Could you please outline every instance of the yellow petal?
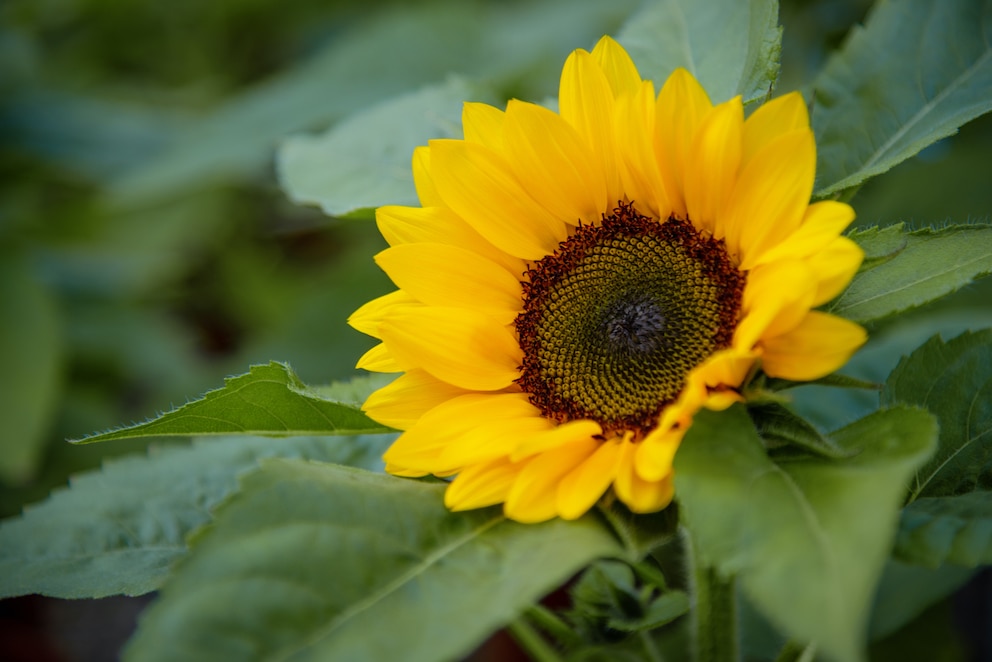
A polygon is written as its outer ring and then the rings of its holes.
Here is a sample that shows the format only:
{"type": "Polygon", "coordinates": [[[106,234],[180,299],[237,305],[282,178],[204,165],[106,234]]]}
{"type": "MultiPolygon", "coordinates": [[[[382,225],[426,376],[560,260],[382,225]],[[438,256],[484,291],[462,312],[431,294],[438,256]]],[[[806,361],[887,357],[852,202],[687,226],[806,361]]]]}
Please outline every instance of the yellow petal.
{"type": "Polygon", "coordinates": [[[430,168],[430,152],[428,146],[419,146],[414,149],[412,160],[412,168],[415,187],[421,204],[425,207],[432,207],[441,205],[442,201],[435,188],[430,168]]]}
{"type": "Polygon", "coordinates": [[[845,319],[812,310],[800,324],[789,332],[764,341],[763,370],[770,376],[799,381],[813,380],[831,373],[843,366],[859,347],[867,340],[867,334],[862,327],[845,319]]]}
{"type": "Polygon", "coordinates": [[[601,426],[594,421],[586,419],[579,419],[560,424],[548,430],[520,440],[516,448],[510,455],[511,460],[516,461],[572,443],[584,442],[602,433],[601,426]]]}
{"type": "Polygon", "coordinates": [[[841,293],[850,282],[858,270],[864,258],[864,251],[853,241],[845,237],[837,237],[824,248],[807,259],[811,269],[816,275],[819,282],[816,294],[813,301],[813,306],[817,306],[829,301],[841,293]]]}
{"type": "Polygon", "coordinates": [[[367,335],[378,338],[378,327],[383,315],[396,306],[418,306],[417,301],[407,293],[401,290],[397,290],[388,294],[376,298],[364,304],[357,310],[351,314],[347,320],[350,326],[367,335]]]}
{"type": "Polygon", "coordinates": [[[673,212],[654,150],[653,141],[655,118],[655,103],[653,87],[650,81],[645,81],[634,95],[618,98],[616,128],[622,185],[627,197],[640,213],[661,219],[667,219],[673,212]]]}
{"type": "Polygon", "coordinates": [[[614,484],[614,490],[617,496],[633,513],[646,513],[655,512],[664,508],[671,502],[674,493],[672,475],[671,471],[658,480],[648,481],[639,476],[635,466],[637,454],[637,445],[630,443],[623,443],[620,460],[617,469],[617,474],[614,484]]]}
{"type": "Polygon", "coordinates": [[[384,206],[376,210],[377,225],[382,235],[391,246],[413,243],[439,243],[461,247],[474,252],[502,266],[513,274],[522,274],[525,269],[523,260],[512,256],[498,249],[485,239],[462,219],[445,207],[418,208],[399,206],[384,206]]]}
{"type": "Polygon", "coordinates": [[[800,227],[790,236],[781,243],[758,256],[755,266],[783,259],[805,258],[816,253],[839,236],[855,218],[854,210],[848,204],[827,200],[814,203],[808,206],[800,227]]]}
{"type": "Polygon", "coordinates": [[[704,117],[710,112],[712,105],[705,91],[688,71],[679,67],[670,75],[659,94],[656,106],[655,148],[660,169],[673,213],[684,220],[687,214],[683,186],[683,176],[687,167],[687,159],[699,125],[704,117]]]}
{"type": "Polygon", "coordinates": [[[421,308],[407,307],[385,315],[379,326],[379,331],[390,352],[400,364],[423,368],[438,379],[468,390],[492,391],[506,388],[519,376],[518,367],[521,363],[522,356],[514,334],[505,326],[499,324],[486,314],[469,309],[429,306],[421,308]]]}
{"type": "Polygon", "coordinates": [[[758,267],[749,273],[744,295],[743,307],[745,314],[734,333],[733,347],[746,352],[753,348],[761,338],[776,335],[790,329],[800,322],[812,305],[816,291],[816,282],[808,264],[798,260],[787,260],[758,267]]]}
{"type": "Polygon", "coordinates": [[[687,158],[684,185],[685,202],[688,216],[696,227],[713,232],[717,227],[717,221],[723,213],[733,191],[741,159],[743,119],[743,109],[740,97],[736,97],[713,108],[700,123],[687,158]]]}
{"type": "Polygon", "coordinates": [[[539,413],[529,402],[525,394],[516,393],[484,394],[472,393],[453,398],[438,405],[423,415],[412,427],[402,434],[384,454],[386,462],[414,470],[425,470],[435,474],[443,474],[461,470],[465,464],[454,462],[441,462],[441,456],[451,443],[461,443],[466,438],[484,443],[500,443],[510,447],[516,441],[492,437],[488,432],[506,422],[539,417],[539,413]]]}
{"type": "Polygon", "coordinates": [[[792,92],[763,104],[748,117],[744,125],[742,163],[748,163],[760,149],[783,134],[799,129],[808,129],[810,125],[807,106],[800,93],[792,92]]]}
{"type": "Polygon", "coordinates": [[[437,460],[440,466],[458,468],[493,460],[500,457],[509,457],[516,446],[519,438],[529,436],[552,429],[553,422],[541,416],[538,411],[530,416],[498,421],[479,422],[475,428],[469,432],[451,440],[440,453],[437,460]]]}
{"type": "Polygon", "coordinates": [[[442,403],[467,393],[466,391],[435,378],[425,371],[418,369],[413,369],[400,376],[388,385],[377,390],[368,397],[362,408],[373,420],[397,429],[404,430],[409,428],[427,412],[442,403]]]}
{"type": "Polygon", "coordinates": [[[373,372],[389,373],[402,372],[407,368],[402,364],[389,352],[384,343],[379,343],[364,354],[358,361],[356,365],[357,368],[373,372]]]}
{"type": "Polygon", "coordinates": [[[504,112],[487,104],[471,102],[466,102],[463,107],[462,118],[463,131],[465,140],[479,143],[497,152],[502,152],[504,147],[503,132],[504,112]]]}
{"type": "Polygon", "coordinates": [[[593,59],[601,68],[610,84],[612,90],[615,96],[634,94],[641,83],[641,78],[631,58],[621,45],[609,36],[603,36],[594,48],[591,54],[593,59]]]}
{"type": "Polygon", "coordinates": [[[604,173],[606,188],[606,198],[611,205],[622,199],[623,192],[620,186],[614,130],[615,102],[610,82],[604,72],[590,54],[583,50],[576,50],[567,59],[562,72],[559,89],[559,113],[579,134],[598,160],[604,173]]]}
{"type": "Polygon", "coordinates": [[[737,387],[741,385],[751,370],[757,358],[757,354],[752,351],[742,351],[732,348],[715,352],[693,371],[693,377],[697,375],[707,387],[712,388],[723,386],[737,387]]]}
{"type": "Polygon", "coordinates": [[[587,512],[609,488],[616,475],[622,447],[626,442],[617,439],[600,443],[599,448],[580,464],[560,480],[557,490],[557,508],[559,516],[567,520],[577,519],[587,512]]]}
{"type": "Polygon", "coordinates": [[[385,471],[390,474],[403,477],[421,477],[429,475],[430,471],[411,470],[394,464],[386,463],[385,466],[385,471]]]}
{"type": "Polygon", "coordinates": [[[557,486],[561,478],[587,459],[599,447],[599,443],[590,439],[588,442],[572,444],[539,455],[528,461],[516,479],[507,496],[503,512],[511,519],[525,523],[545,521],[557,516],[557,486]]]}
{"type": "Polygon", "coordinates": [[[760,259],[761,254],[785,240],[799,228],[805,214],[812,191],[815,172],[815,146],[812,132],[808,129],[801,129],[780,136],[760,150],[740,174],[726,211],[724,233],[731,251],[740,256],[742,270],[751,269],[760,259]]]}
{"type": "Polygon", "coordinates": [[[576,226],[579,222],[591,223],[598,220],[605,209],[610,208],[616,202],[607,200],[604,176],[597,159],[575,130],[556,113],[538,105],[512,100],[508,104],[504,129],[506,149],[518,179],[526,190],[555,217],[576,226]]]}
{"type": "Polygon", "coordinates": [[[448,206],[488,241],[505,252],[520,258],[535,260],[553,252],[566,237],[566,226],[531,198],[519,184],[505,160],[495,152],[477,143],[454,140],[434,140],[430,142],[432,171],[437,190],[448,206]]]}
{"type": "Polygon", "coordinates": [[[494,461],[467,467],[449,485],[445,493],[444,499],[446,507],[453,511],[475,509],[503,502],[522,467],[504,459],[494,461]]]}
{"type": "Polygon", "coordinates": [[[392,247],[375,256],[375,261],[398,287],[421,302],[430,305],[472,308],[490,315],[501,324],[511,324],[522,308],[522,292],[520,283],[516,277],[497,264],[471,251],[458,247],[435,243],[405,244],[392,247]]]}
{"type": "Polygon", "coordinates": [[[670,429],[656,428],[641,442],[636,445],[636,454],[633,460],[637,476],[648,482],[656,482],[662,480],[671,473],[673,459],[680,444],[685,431],[680,428],[670,429]]]}

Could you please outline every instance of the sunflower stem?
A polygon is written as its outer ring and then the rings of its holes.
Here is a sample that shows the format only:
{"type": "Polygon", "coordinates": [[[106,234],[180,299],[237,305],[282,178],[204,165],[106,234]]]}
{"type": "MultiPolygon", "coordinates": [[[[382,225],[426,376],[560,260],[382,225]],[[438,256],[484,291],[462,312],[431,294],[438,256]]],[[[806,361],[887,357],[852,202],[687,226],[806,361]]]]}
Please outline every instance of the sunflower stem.
{"type": "Polygon", "coordinates": [[[694,643],[697,662],[738,662],[740,658],[735,582],[733,577],[724,577],[713,567],[705,563],[690,535],[685,535],[687,563],[691,566],[692,587],[695,598],[694,621],[694,643]]]}
{"type": "Polygon", "coordinates": [[[649,631],[645,630],[639,630],[638,634],[645,652],[645,659],[651,662],[664,662],[664,659],[652,638],[649,631]]]}
{"type": "Polygon", "coordinates": [[[508,625],[508,630],[516,641],[534,662],[564,662],[564,658],[545,640],[537,630],[529,624],[522,615],[508,625]]]}
{"type": "Polygon", "coordinates": [[[582,644],[582,638],[553,612],[542,605],[537,604],[528,608],[525,613],[526,617],[553,637],[561,644],[567,647],[582,644]]]}

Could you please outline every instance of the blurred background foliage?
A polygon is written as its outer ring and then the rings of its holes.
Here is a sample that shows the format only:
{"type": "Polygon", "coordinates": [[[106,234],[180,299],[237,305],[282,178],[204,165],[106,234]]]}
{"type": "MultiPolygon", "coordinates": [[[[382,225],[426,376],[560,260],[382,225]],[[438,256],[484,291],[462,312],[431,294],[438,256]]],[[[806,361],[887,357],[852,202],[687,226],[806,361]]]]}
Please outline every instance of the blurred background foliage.
{"type": "MultiPolygon", "coordinates": [[[[75,447],[63,440],[145,418],[220,385],[223,377],[271,359],[286,361],[311,385],[349,377],[371,340],[345,326],[347,314],[391,286],[370,259],[384,245],[372,222],[335,218],[289,203],[276,183],[273,156],[279,141],[294,133],[320,131],[374,103],[459,75],[484,82],[498,97],[540,100],[556,93],[560,65],[569,51],[616,31],[641,3],[554,0],[398,2],[232,0],[8,0],[0,5],[0,326],[0,516],[10,516],[108,455],[142,450],[134,441],[75,447]]],[[[976,121],[863,188],[853,200],[861,225],[987,220],[992,207],[988,176],[992,121],[976,121]]],[[[778,92],[805,89],[852,25],[862,20],[871,3],[866,0],[782,0],[783,66],[778,92]]],[[[882,379],[898,357],[937,329],[992,325],[989,285],[973,287],[895,329],[880,329],[880,348],[855,365],[867,378],[882,379]]],[[[842,399],[836,407],[859,408],[842,399]]]]}

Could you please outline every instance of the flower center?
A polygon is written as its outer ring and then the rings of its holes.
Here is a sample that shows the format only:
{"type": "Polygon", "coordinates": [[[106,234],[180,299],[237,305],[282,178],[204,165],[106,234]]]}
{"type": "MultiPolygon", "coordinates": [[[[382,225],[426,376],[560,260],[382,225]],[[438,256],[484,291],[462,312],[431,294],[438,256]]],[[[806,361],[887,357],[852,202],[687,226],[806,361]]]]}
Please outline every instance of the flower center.
{"type": "Polygon", "coordinates": [[[524,308],[515,321],[524,358],[518,383],[545,416],[561,422],[583,418],[597,420],[607,433],[625,430],[646,432],[653,428],[663,407],[677,399],[689,372],[714,352],[729,345],[737,322],[746,275],[735,268],[722,242],[700,234],[689,222],[672,217],[663,223],[637,214],[632,205],[621,205],[597,226],[580,226],[554,253],[530,265],[524,285],[524,308]]]}

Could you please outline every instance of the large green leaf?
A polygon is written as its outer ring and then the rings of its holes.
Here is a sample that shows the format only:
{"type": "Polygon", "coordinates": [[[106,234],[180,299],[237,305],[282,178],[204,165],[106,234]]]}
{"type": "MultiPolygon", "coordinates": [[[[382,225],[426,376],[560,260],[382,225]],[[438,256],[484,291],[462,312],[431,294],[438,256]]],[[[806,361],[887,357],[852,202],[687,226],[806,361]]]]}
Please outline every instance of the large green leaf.
{"type": "Polygon", "coordinates": [[[946,598],[963,585],[975,574],[974,570],[951,565],[931,569],[890,560],[884,570],[878,586],[869,627],[870,640],[874,641],[890,635],[912,621],[932,605],[946,598]]]}
{"type": "Polygon", "coordinates": [[[688,527],[703,557],[723,573],[735,574],[755,606],[790,638],[814,642],[831,659],[854,660],[862,658],[868,609],[877,580],[887,557],[907,479],[930,454],[936,435],[936,424],[925,411],[901,407],[877,412],[837,432],[832,438],[839,447],[860,453],[849,459],[838,461],[810,458],[776,463],[769,459],[743,407],[737,406],[723,413],[704,412],[695,419],[675,459],[676,492],[688,527]]]}
{"type": "Polygon", "coordinates": [[[329,132],[317,137],[298,136],[284,142],[278,154],[277,166],[281,185],[293,202],[318,205],[329,215],[340,216],[356,210],[387,204],[416,205],[417,198],[412,179],[411,156],[414,148],[432,138],[461,137],[461,113],[464,100],[491,101],[491,95],[461,79],[453,78],[443,84],[433,85],[375,106],[335,125],[329,132]]]}
{"type": "Polygon", "coordinates": [[[51,294],[36,278],[26,260],[19,256],[13,256],[5,251],[0,254],[0,315],[4,319],[0,329],[0,390],[4,394],[0,398],[0,482],[19,483],[31,478],[41,458],[60,384],[60,356],[62,347],[56,306],[51,294]]]}
{"type": "Polygon", "coordinates": [[[593,558],[620,553],[619,544],[594,515],[571,523],[557,520],[538,525],[513,524],[494,508],[457,514],[446,511],[442,503],[443,484],[395,478],[326,464],[272,459],[242,481],[242,489],[216,511],[215,523],[193,539],[193,552],[177,568],[158,601],[149,608],[124,656],[135,661],[236,659],[433,661],[458,658],[530,603],[552,590],[593,558]]]}
{"type": "Polygon", "coordinates": [[[875,4],[864,28],[856,27],[816,81],[812,120],[818,143],[817,194],[823,196],[860,184],[866,179],[886,171],[936,141],[956,132],[959,126],[992,109],[992,3],[988,0],[894,0],[875,4]]]}
{"type": "Polygon", "coordinates": [[[992,489],[992,329],[963,334],[948,342],[936,335],[899,363],[888,379],[882,394],[883,406],[901,403],[925,407],[937,417],[940,425],[940,435],[937,449],[932,458],[918,471],[910,492],[910,501],[920,497],[952,496],[980,489],[992,489]]]}
{"type": "Polygon", "coordinates": [[[935,568],[947,562],[970,568],[985,564],[992,564],[992,491],[976,491],[956,496],[940,497],[925,497],[915,500],[903,510],[894,555],[902,560],[935,568]]]}
{"type": "Polygon", "coordinates": [[[722,102],[736,95],[742,95],[746,103],[769,95],[778,77],[781,45],[781,29],[778,25],[778,0],[719,0],[707,2],[688,0],[664,0],[649,3],[638,13],[631,17],[617,36],[636,63],[642,76],[654,80],[659,88],[675,68],[682,67],[691,72],[705,88],[714,102],[722,102]]]}
{"type": "Polygon", "coordinates": [[[905,235],[905,245],[900,247],[892,231],[857,233],[851,236],[856,241],[863,240],[875,259],[873,265],[857,274],[847,289],[829,308],[830,312],[861,323],[871,322],[934,300],[958,290],[979,277],[992,272],[992,225],[970,224],[918,230],[905,235]]]}
{"type": "Polygon", "coordinates": [[[111,194],[115,204],[132,205],[175,196],[175,192],[261,173],[279,141],[296,132],[322,129],[370,105],[445,79],[452,72],[513,85],[514,91],[544,96],[557,81],[557,73],[569,50],[587,46],[600,35],[612,32],[637,5],[635,0],[596,1],[546,0],[528,3],[467,3],[463,2],[395,3],[366,14],[368,18],[340,31],[315,57],[227,100],[190,125],[171,145],[115,182],[111,194]]]}
{"type": "Polygon", "coordinates": [[[317,390],[309,388],[300,381],[288,366],[274,361],[267,365],[250,367],[250,373],[227,379],[224,387],[210,392],[200,399],[164,414],[148,422],[84,438],[77,443],[87,443],[137,437],[218,435],[237,434],[276,436],[337,435],[379,433],[391,430],[367,418],[355,404],[328,399],[317,390]]]}
{"type": "Polygon", "coordinates": [[[903,511],[895,553],[902,560],[932,567],[949,562],[969,567],[992,562],[992,449],[992,329],[975,333],[965,333],[946,343],[937,335],[901,361],[888,380],[882,397],[884,403],[904,403],[925,406],[937,416],[941,428],[937,453],[917,474],[910,493],[910,503],[903,511]]]}
{"type": "Polygon", "coordinates": [[[373,469],[381,468],[381,455],[394,435],[361,437],[280,439],[239,437],[197,441],[190,447],[152,448],[147,456],[134,456],[107,463],[103,468],[73,477],[68,488],[56,492],[45,502],[27,508],[23,515],[0,523],[0,597],[37,593],[64,598],[102,597],[117,594],[138,595],[158,588],[174,562],[186,552],[185,535],[208,520],[211,508],[236,489],[238,475],[255,466],[260,458],[278,456],[325,460],[373,469]]]}

